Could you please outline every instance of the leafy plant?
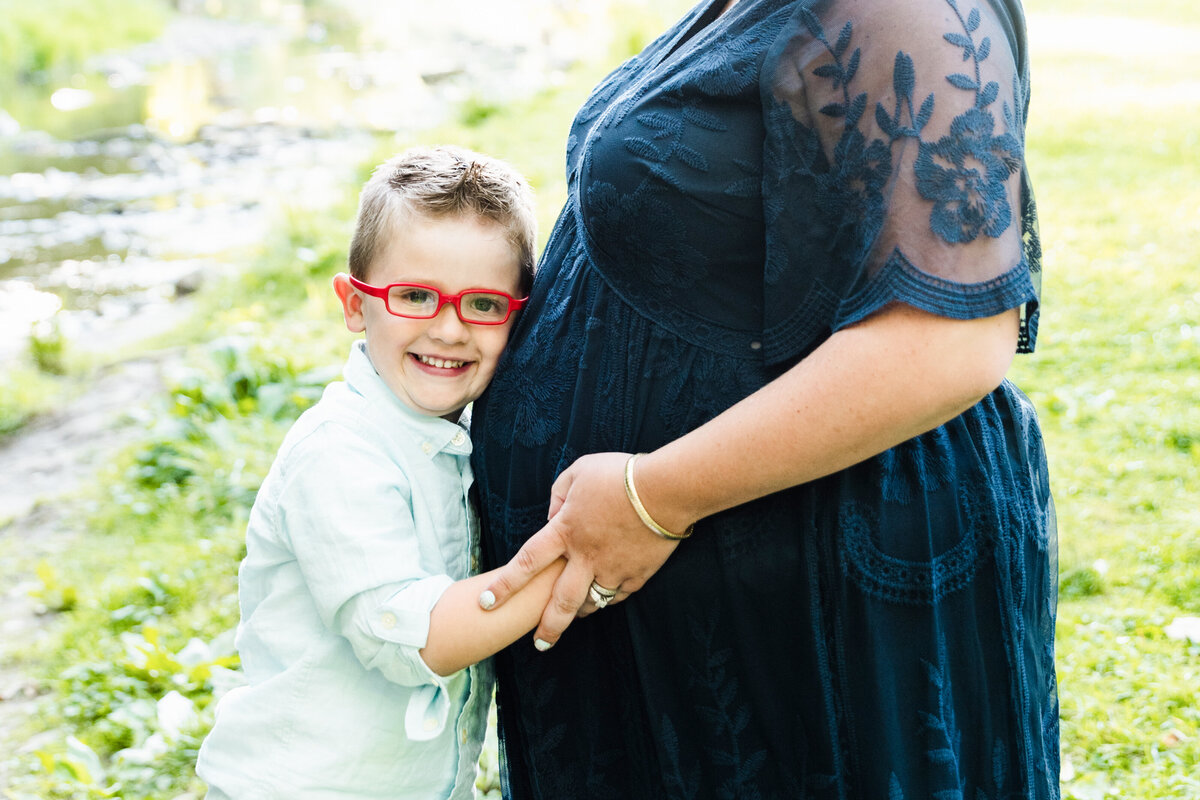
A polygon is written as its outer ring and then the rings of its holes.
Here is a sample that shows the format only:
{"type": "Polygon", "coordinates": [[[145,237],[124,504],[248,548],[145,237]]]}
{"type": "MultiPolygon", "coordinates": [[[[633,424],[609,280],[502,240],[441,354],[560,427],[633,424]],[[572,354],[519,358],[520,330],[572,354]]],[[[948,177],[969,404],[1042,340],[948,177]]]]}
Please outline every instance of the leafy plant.
{"type": "Polygon", "coordinates": [[[30,353],[36,366],[44,372],[55,375],[64,375],[67,371],[65,360],[66,340],[56,317],[40,321],[32,326],[29,342],[30,353]]]}
{"type": "Polygon", "coordinates": [[[70,610],[76,605],[78,598],[78,593],[75,586],[63,580],[58,571],[48,562],[44,560],[37,564],[35,572],[41,584],[31,590],[29,594],[38,604],[39,613],[61,612],[70,610]]]}

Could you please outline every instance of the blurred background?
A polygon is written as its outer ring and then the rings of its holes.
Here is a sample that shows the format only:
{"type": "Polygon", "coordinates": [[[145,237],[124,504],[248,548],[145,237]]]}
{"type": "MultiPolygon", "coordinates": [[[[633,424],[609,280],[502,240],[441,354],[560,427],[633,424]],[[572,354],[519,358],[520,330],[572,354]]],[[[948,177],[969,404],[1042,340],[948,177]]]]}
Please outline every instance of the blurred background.
{"type": "Polygon", "coordinates": [[[237,263],[267,236],[273,208],[326,206],[351,173],[372,154],[373,140],[411,138],[470,108],[502,104],[560,83],[572,65],[605,57],[614,3],[531,0],[497,3],[450,0],[436,3],[299,0],[102,0],[88,4],[57,0],[38,6],[4,1],[0,39],[0,305],[0,358],[13,359],[33,327],[97,349],[145,335],[147,324],[169,324],[175,315],[164,302],[237,263]]]}
{"type": "MultiPolygon", "coordinates": [[[[543,242],[565,193],[562,165],[567,125],[592,85],[694,4],[683,0],[390,0],[45,0],[36,4],[0,0],[0,798],[200,798],[204,791],[190,770],[217,697],[235,681],[236,571],[247,512],[286,427],[338,375],[349,342],[328,282],[344,261],[358,187],[372,166],[410,143],[457,142],[514,161],[538,189],[543,242]]],[[[1061,525],[1059,659],[1063,714],[1064,798],[1200,798],[1200,224],[1200,9],[1186,0],[1027,0],[1034,84],[1026,150],[1041,210],[1046,273],[1038,354],[1018,359],[1012,377],[1035,400],[1045,428],[1061,525]]],[[[485,750],[480,793],[499,797],[494,745],[485,750]]]]}

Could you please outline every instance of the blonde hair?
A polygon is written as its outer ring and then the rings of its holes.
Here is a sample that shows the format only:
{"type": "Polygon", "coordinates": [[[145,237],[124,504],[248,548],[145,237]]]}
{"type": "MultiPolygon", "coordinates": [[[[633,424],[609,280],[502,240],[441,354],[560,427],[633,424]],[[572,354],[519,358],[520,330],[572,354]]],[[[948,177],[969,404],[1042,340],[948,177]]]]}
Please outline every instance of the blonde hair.
{"type": "Polygon", "coordinates": [[[460,147],[444,145],[409,149],[378,166],[361,191],[357,218],[348,258],[351,275],[363,281],[373,261],[387,245],[405,217],[414,214],[437,217],[473,214],[503,227],[519,258],[521,293],[527,295],[533,279],[536,241],[536,222],[533,193],[527,181],[507,163],[460,147]]]}

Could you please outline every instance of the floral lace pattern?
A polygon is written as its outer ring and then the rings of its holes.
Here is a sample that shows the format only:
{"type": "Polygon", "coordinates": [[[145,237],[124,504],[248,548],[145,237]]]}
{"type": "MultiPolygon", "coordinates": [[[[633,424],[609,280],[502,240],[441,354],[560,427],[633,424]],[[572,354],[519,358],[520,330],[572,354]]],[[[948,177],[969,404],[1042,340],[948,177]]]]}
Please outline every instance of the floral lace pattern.
{"type": "MultiPolygon", "coordinates": [[[[958,319],[1023,309],[1022,349],[1034,345],[1040,251],[1022,144],[1028,93],[1018,0],[982,4],[951,0],[744,0],[724,14],[707,1],[602,81],[576,117],[567,144],[568,199],[491,387],[475,405],[474,463],[483,510],[485,563],[498,566],[544,523],[553,479],[584,452],[652,450],[693,430],[774,379],[835,332],[896,301],[958,319]]],[[[961,417],[841,472],[706,518],[652,579],[628,600],[575,623],[548,654],[520,641],[496,657],[507,798],[795,798],[814,800],[1057,798],[1058,722],[1053,660],[1055,523],[1041,438],[1029,402],[1007,382],[961,417]]]]}

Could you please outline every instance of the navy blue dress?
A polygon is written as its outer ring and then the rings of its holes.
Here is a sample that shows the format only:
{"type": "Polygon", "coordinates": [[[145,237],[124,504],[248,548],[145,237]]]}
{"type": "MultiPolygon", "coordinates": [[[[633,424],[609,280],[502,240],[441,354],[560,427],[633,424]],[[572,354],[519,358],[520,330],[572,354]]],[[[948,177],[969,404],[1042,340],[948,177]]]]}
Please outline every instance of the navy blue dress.
{"type": "MultiPolygon", "coordinates": [[[[1028,92],[1023,15],[1016,0],[742,0],[722,15],[723,0],[708,0],[598,85],[574,121],[568,142],[569,195],[494,383],[474,409],[475,461],[489,566],[501,565],[544,523],[552,480],[579,456],[593,451],[651,451],[702,424],[790,368],[833,333],[896,301],[952,318],[976,318],[1021,308],[1021,350],[1034,347],[1040,266],[1034,207],[1022,157],[1028,92]]],[[[959,418],[851,468],[705,519],[652,579],[626,602],[574,623],[553,650],[538,654],[526,638],[496,656],[506,798],[799,798],[879,800],[1057,798],[1058,714],[1053,656],[1056,581],[1054,519],[1040,434],[1031,404],[1007,382],[959,418]]]]}

